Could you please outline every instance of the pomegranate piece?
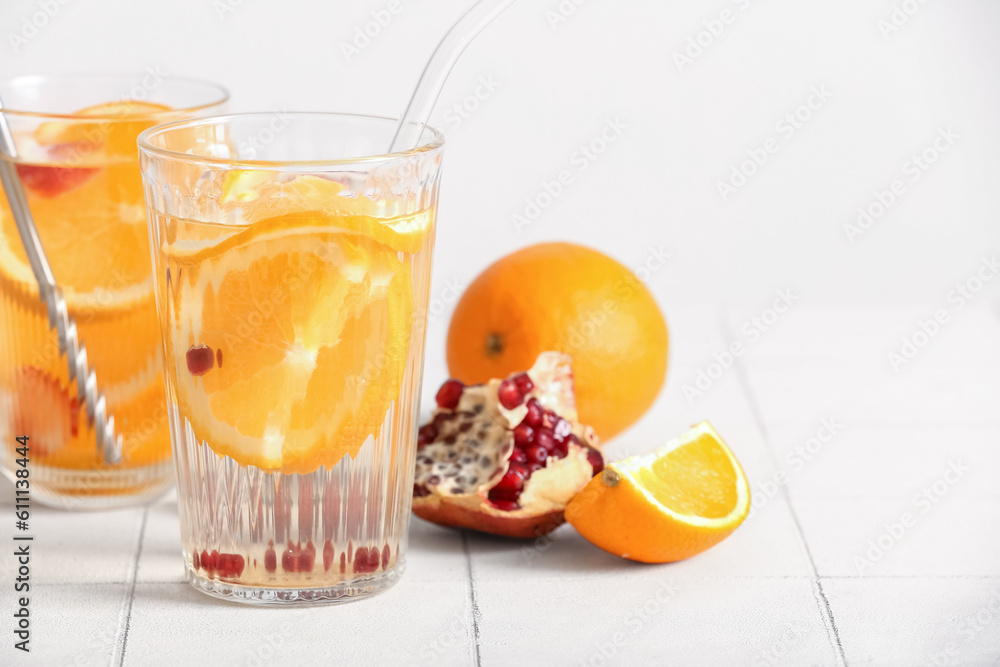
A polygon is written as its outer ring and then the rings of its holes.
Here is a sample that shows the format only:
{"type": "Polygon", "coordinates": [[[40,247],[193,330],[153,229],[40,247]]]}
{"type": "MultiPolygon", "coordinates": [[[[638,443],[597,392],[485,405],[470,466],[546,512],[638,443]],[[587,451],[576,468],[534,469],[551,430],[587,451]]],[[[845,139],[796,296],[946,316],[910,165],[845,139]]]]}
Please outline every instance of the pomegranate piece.
{"type": "Polygon", "coordinates": [[[188,370],[192,375],[199,376],[203,375],[213,368],[215,363],[215,355],[213,349],[203,344],[202,345],[190,347],[186,354],[186,362],[188,370]]]}
{"type": "Polygon", "coordinates": [[[431,421],[420,428],[414,488],[413,513],[439,524],[463,527],[506,536],[530,538],[545,534],[563,522],[563,510],[571,498],[590,481],[596,468],[594,454],[603,463],[596,435],[591,428],[579,423],[572,388],[572,372],[568,355],[549,351],[540,356],[531,370],[503,379],[495,379],[483,385],[463,386],[457,399],[453,398],[457,380],[448,380],[438,393],[438,407],[431,421]]]}

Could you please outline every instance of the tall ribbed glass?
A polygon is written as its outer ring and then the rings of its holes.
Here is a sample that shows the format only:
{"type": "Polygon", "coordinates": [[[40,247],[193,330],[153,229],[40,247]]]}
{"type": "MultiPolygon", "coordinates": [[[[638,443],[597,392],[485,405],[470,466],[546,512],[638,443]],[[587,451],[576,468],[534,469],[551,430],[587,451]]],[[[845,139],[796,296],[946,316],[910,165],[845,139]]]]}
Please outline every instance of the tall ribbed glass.
{"type": "Polygon", "coordinates": [[[252,602],[313,602],[347,600],[379,591],[398,579],[403,567],[412,490],[413,463],[442,141],[439,133],[426,127],[419,149],[383,155],[395,129],[393,120],[350,115],[277,112],[228,116],[166,125],[144,132],[139,141],[167,390],[167,410],[175,459],[183,550],[188,578],[196,588],[219,597],[252,602]]]}

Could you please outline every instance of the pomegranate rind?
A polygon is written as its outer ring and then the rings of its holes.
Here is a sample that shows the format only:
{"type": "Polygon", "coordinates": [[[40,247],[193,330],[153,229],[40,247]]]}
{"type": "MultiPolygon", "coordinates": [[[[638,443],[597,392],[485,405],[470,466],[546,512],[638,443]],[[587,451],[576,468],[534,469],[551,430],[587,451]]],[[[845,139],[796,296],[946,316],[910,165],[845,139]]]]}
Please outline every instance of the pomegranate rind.
{"type": "Polygon", "coordinates": [[[588,447],[600,451],[600,443],[592,428],[578,423],[572,380],[571,358],[563,353],[545,352],[527,373],[535,385],[522,404],[510,409],[503,407],[498,400],[499,378],[484,385],[467,387],[454,410],[437,408],[434,413],[434,423],[440,427],[435,441],[424,446],[417,455],[415,488],[422,491],[413,498],[413,511],[417,516],[435,523],[517,538],[531,538],[546,534],[563,523],[565,506],[593,478],[593,469],[587,457],[588,447]],[[565,457],[548,459],[544,468],[535,471],[525,482],[519,498],[520,509],[502,510],[489,501],[488,494],[508,470],[513,449],[513,428],[525,419],[528,398],[535,398],[542,406],[568,421],[581,444],[570,443],[565,457]]]}

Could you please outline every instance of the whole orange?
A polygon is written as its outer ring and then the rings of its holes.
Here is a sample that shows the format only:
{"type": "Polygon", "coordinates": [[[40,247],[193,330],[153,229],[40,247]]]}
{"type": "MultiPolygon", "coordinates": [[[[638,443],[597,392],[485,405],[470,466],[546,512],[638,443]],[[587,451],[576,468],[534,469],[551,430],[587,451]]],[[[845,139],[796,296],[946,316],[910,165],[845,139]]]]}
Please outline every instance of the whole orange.
{"type": "Polygon", "coordinates": [[[447,360],[451,375],[467,383],[477,383],[529,368],[541,351],[556,350],[572,355],[579,421],[591,425],[602,439],[611,438],[638,420],[655,399],[664,381],[667,362],[668,334],[664,317],[646,286],[625,266],[593,249],[567,243],[545,243],[524,248],[496,261],[474,280],[458,302],[448,331],[447,360]]]}

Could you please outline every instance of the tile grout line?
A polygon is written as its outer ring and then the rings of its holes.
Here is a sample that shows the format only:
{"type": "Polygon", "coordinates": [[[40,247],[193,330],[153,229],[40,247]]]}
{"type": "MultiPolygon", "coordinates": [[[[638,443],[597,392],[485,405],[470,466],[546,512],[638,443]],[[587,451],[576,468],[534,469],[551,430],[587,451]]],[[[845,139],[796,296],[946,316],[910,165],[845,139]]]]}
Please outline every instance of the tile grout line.
{"type": "Polygon", "coordinates": [[[137,574],[144,541],[144,535],[148,519],[149,505],[144,506],[137,539],[135,560],[131,570],[130,577],[126,584],[128,588],[128,595],[120,615],[124,614],[124,624],[120,619],[119,624],[122,629],[121,638],[116,644],[116,655],[112,657],[112,664],[116,667],[121,667],[124,662],[125,655],[137,580],[137,574]]]}
{"type": "MultiPolygon", "coordinates": [[[[786,501],[800,540],[805,551],[812,575],[813,593],[829,637],[841,664],[847,666],[846,657],[831,606],[823,588],[816,564],[806,539],[786,485],[782,485],[781,492],[786,501]]],[[[742,359],[736,359],[733,365],[737,379],[747,399],[752,414],[767,446],[768,456],[777,471],[781,468],[775,453],[759,406],[742,359]]],[[[729,326],[724,309],[719,314],[719,324],[725,336],[730,339],[734,339],[733,333],[729,326]]]]}
{"type": "Polygon", "coordinates": [[[481,640],[479,628],[479,619],[480,613],[477,600],[476,589],[473,573],[471,553],[469,546],[468,532],[463,529],[462,536],[463,550],[466,558],[467,570],[469,581],[469,597],[471,605],[471,610],[473,627],[475,650],[475,663],[476,667],[480,667],[481,663],[481,652],[480,648],[481,640]]]}

